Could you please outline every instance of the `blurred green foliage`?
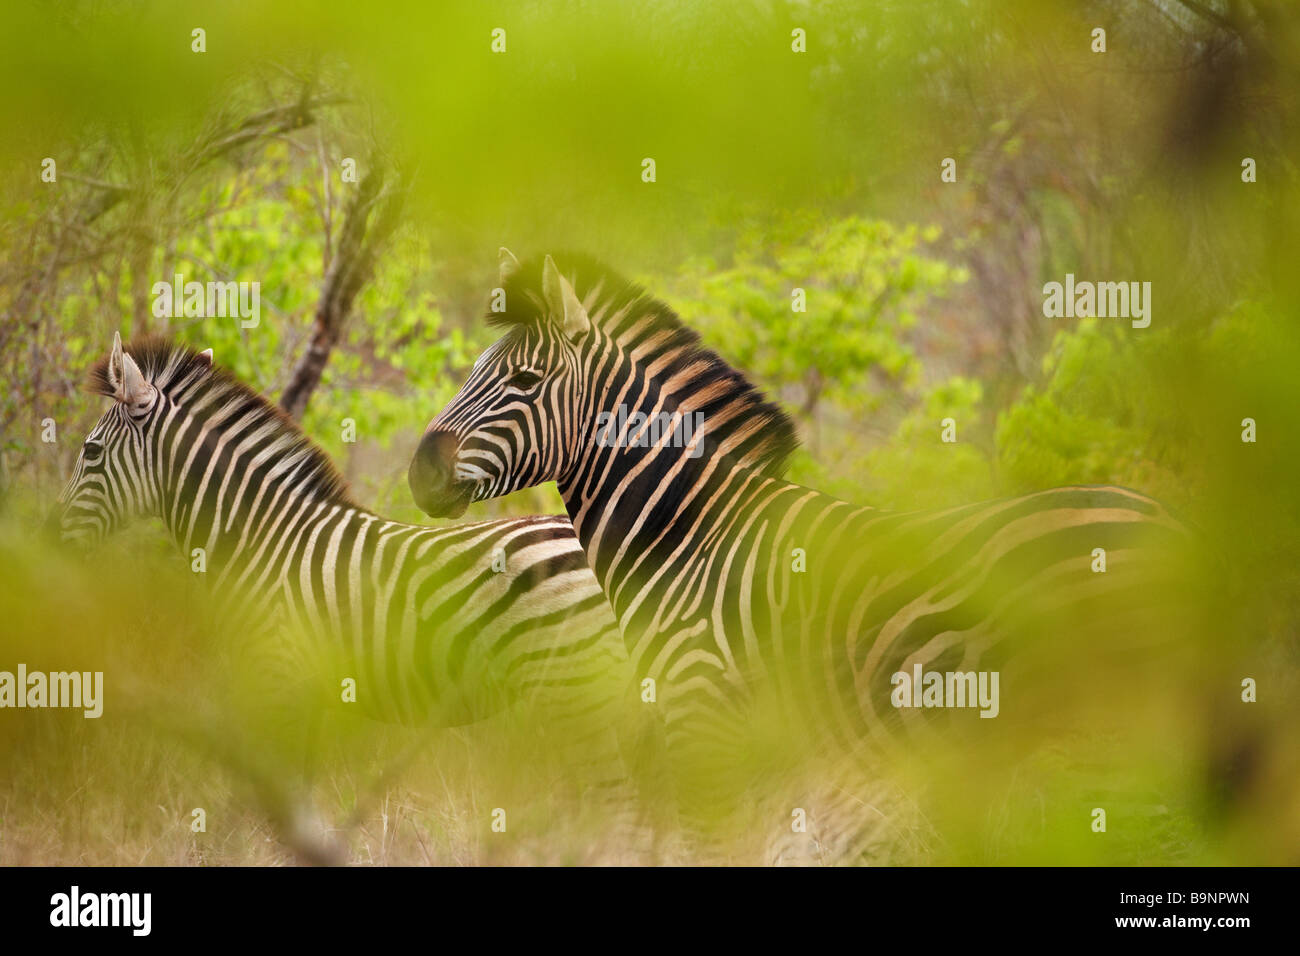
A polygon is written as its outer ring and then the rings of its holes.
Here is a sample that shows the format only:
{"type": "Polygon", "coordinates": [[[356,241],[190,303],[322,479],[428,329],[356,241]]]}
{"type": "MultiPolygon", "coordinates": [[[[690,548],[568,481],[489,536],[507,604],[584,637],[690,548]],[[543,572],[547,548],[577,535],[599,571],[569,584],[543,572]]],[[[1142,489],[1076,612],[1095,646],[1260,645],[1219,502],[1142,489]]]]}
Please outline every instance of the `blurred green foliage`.
{"type": "MultiPolygon", "coordinates": [[[[1207,585],[1221,656],[1200,697],[1155,696],[1143,735],[1125,744],[1136,777],[1117,786],[1165,794],[1141,841],[1100,850],[1069,822],[1090,797],[1077,760],[1098,742],[999,764],[990,754],[937,754],[916,773],[936,794],[937,858],[961,862],[1292,862],[1300,837],[1294,745],[1300,624],[1300,400],[1299,170],[1300,27],[1293,3],[1258,0],[1066,0],[611,2],[286,3],[9,3],[0,46],[0,410],[0,665],[66,645],[80,667],[99,645],[83,624],[134,578],[85,576],[28,542],[104,404],[77,387],[115,332],[165,331],[203,348],[267,395],[278,397],[304,351],[357,186],[341,178],[342,160],[391,169],[406,212],[358,296],[303,425],[340,463],[361,501],[394,518],[420,520],[403,480],[410,449],[495,334],[482,321],[501,243],[522,255],[579,247],[636,277],[797,417],[804,442],[790,476],[827,492],[887,509],[932,508],[1070,483],[1117,482],[1161,498],[1200,533],[1219,570],[1207,585]],[[1045,318],[1041,287],[1069,272],[1083,279],[1152,282],[1152,324],[1045,318]],[[174,276],[261,283],[262,322],[153,317],[149,288],[174,276]],[[1157,739],[1205,734],[1204,766],[1160,755],[1157,739]],[[1226,796],[1204,782],[1221,750],[1236,771],[1226,796]],[[1236,701],[1242,674],[1261,679],[1261,701],[1248,717],[1236,701]],[[82,616],[64,616],[63,596],[87,588],[82,616]],[[1243,764],[1232,756],[1249,728],[1260,751],[1243,764]],[[1094,27],[1108,30],[1108,52],[1091,52],[1094,27]],[[58,182],[40,180],[44,158],[58,160],[58,182]],[[206,53],[191,52],[193,28],[206,29],[206,53]],[[807,53],[792,52],[792,29],[806,31],[807,53]],[[955,422],[957,443],[939,441],[943,420],[955,422]],[[490,49],[496,27],[506,29],[506,53],[490,49]],[[1257,422],[1258,441],[1241,441],[1245,418],[1257,422]],[[955,159],[956,182],[939,179],[945,158],[955,159]],[[656,159],[656,181],[641,180],[644,158],[656,159]],[[1256,161],[1257,182],[1242,181],[1244,158],[1256,161]],[[343,420],[356,421],[357,442],[343,441],[343,420]],[[57,423],[57,442],[42,441],[45,420],[57,423]]],[[[30,772],[7,793],[9,808],[59,805],[80,783],[39,763],[39,753],[81,754],[78,775],[97,775],[113,762],[145,775],[173,756],[118,740],[113,760],[85,757],[83,723],[59,733],[30,720],[0,741],[30,772]]],[[[128,652],[121,669],[206,692],[181,599],[144,623],[114,619],[105,646],[128,652]],[[175,642],[151,670],[152,633],[175,642]]],[[[93,819],[100,834],[122,826],[121,854],[89,846],[84,859],[125,861],[157,834],[135,834],[118,804],[93,819]]],[[[468,517],[561,509],[553,488],[475,505],[468,517]]],[[[37,860],[69,837],[72,819],[32,815],[21,821],[37,860]]],[[[144,580],[164,549],[147,532],[116,546],[106,567],[143,548],[144,580]]],[[[150,788],[115,778],[119,800],[157,804],[150,788]]],[[[455,858],[482,859],[479,837],[437,845],[455,858]]],[[[165,775],[158,786],[183,806],[184,782],[165,775]]],[[[456,797],[478,807],[468,769],[456,797]]],[[[387,859],[427,859],[409,845],[387,859]]]]}

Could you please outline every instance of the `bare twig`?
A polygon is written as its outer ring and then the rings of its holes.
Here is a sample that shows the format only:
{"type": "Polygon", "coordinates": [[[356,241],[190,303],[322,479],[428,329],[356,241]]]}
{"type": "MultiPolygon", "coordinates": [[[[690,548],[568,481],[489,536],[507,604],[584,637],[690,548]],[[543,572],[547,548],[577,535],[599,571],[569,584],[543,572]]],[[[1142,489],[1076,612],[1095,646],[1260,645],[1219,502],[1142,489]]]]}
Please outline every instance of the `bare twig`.
{"type": "Polygon", "coordinates": [[[280,406],[295,420],[300,419],[311,395],[319,383],[331,351],[341,334],[357,295],[371,276],[378,251],[396,226],[400,204],[400,192],[386,186],[388,175],[383,165],[375,165],[365,176],[345,214],[336,250],[325,278],[321,296],[316,310],[312,336],[280,399],[280,406]]]}

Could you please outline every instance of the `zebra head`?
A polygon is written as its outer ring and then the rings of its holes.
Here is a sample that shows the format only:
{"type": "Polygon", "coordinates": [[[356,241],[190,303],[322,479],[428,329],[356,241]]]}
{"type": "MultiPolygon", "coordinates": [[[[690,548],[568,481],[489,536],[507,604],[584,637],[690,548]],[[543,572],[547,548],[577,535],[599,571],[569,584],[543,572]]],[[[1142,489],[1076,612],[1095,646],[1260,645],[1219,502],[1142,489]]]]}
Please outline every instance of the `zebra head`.
{"type": "MultiPolygon", "coordinates": [[[[408,469],[408,483],[418,506],[432,517],[459,516],[472,501],[497,497],[525,487],[560,480],[574,459],[583,428],[580,398],[586,382],[579,373],[584,357],[597,347],[600,337],[570,279],[562,274],[551,256],[522,265],[506,249],[500,250],[501,286],[506,311],[491,314],[488,321],[510,328],[501,339],[481,355],[459,393],[430,423],[408,469]]],[[[590,261],[574,256],[572,262],[585,273],[595,271],[590,261]]],[[[599,281],[590,289],[588,300],[600,297],[599,281]]]]}
{"type": "MultiPolygon", "coordinates": [[[[90,370],[90,389],[114,401],[90,432],[77,458],[71,476],[49,521],[59,540],[92,546],[134,517],[156,513],[159,505],[159,483],[150,466],[151,435],[172,400],[155,382],[161,370],[154,361],[146,361],[144,369],[124,347],[117,333],[109,356],[90,370]]],[[[211,367],[211,350],[198,354],[197,366],[211,367]]]]}

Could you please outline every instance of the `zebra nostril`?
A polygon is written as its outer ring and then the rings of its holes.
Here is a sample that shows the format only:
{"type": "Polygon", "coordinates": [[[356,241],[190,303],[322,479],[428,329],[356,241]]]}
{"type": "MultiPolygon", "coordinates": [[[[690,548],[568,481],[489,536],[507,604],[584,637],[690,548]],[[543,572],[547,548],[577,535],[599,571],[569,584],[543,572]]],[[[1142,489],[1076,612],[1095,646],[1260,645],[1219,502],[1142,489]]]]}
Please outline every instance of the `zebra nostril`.
{"type": "Polygon", "coordinates": [[[419,465],[424,479],[436,484],[449,484],[453,472],[458,443],[454,435],[445,432],[431,431],[425,435],[417,449],[413,463],[419,465]]]}

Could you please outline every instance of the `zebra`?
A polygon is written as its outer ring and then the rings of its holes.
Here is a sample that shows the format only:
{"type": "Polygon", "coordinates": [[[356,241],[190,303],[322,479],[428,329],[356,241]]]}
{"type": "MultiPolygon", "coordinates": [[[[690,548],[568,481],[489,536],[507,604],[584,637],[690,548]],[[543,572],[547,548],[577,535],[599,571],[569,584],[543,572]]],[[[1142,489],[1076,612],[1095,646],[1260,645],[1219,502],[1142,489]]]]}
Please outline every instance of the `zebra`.
{"type": "MultiPolygon", "coordinates": [[[[783,467],[798,442],[793,422],[738,371],[705,347],[668,306],[591,258],[575,254],[520,263],[504,248],[500,260],[506,309],[487,316],[505,334],[479,357],[459,392],[430,422],[407,471],[410,490],[419,507],[432,516],[460,515],[469,503],[554,480],[591,566],[614,609],[638,678],[657,688],[671,749],[720,767],[760,698],[775,704],[791,739],[846,754],[869,752],[933,723],[931,712],[900,706],[900,675],[977,672],[1015,657],[1015,649],[1046,626],[1106,631],[1115,624],[1108,601],[1141,608],[1141,590],[1164,576],[1149,555],[1185,545],[1189,532],[1156,501],[1131,490],[1109,486],[1057,488],[1026,496],[933,511],[894,513],[848,503],[783,479],[783,467]],[[1093,573],[1097,554],[1104,554],[1109,574],[1093,573]]],[[[874,836],[829,833],[817,852],[837,852],[835,844],[874,836]]]]}
{"type": "Polygon", "coordinates": [[[457,726],[491,717],[524,700],[549,709],[568,747],[598,767],[600,786],[622,787],[622,771],[612,727],[625,679],[626,652],[607,604],[565,516],[520,517],[435,528],[390,521],[356,505],[330,459],[287,416],[203,352],[154,336],[124,346],[116,333],[110,355],[91,368],[89,388],[113,402],[87,436],[50,522],[63,541],[90,548],[133,517],[158,516],[186,558],[201,554],[212,589],[243,624],[254,623],[258,641],[280,635],[270,667],[291,680],[327,650],[355,682],[355,700],[369,717],[426,727],[457,726]]]}

